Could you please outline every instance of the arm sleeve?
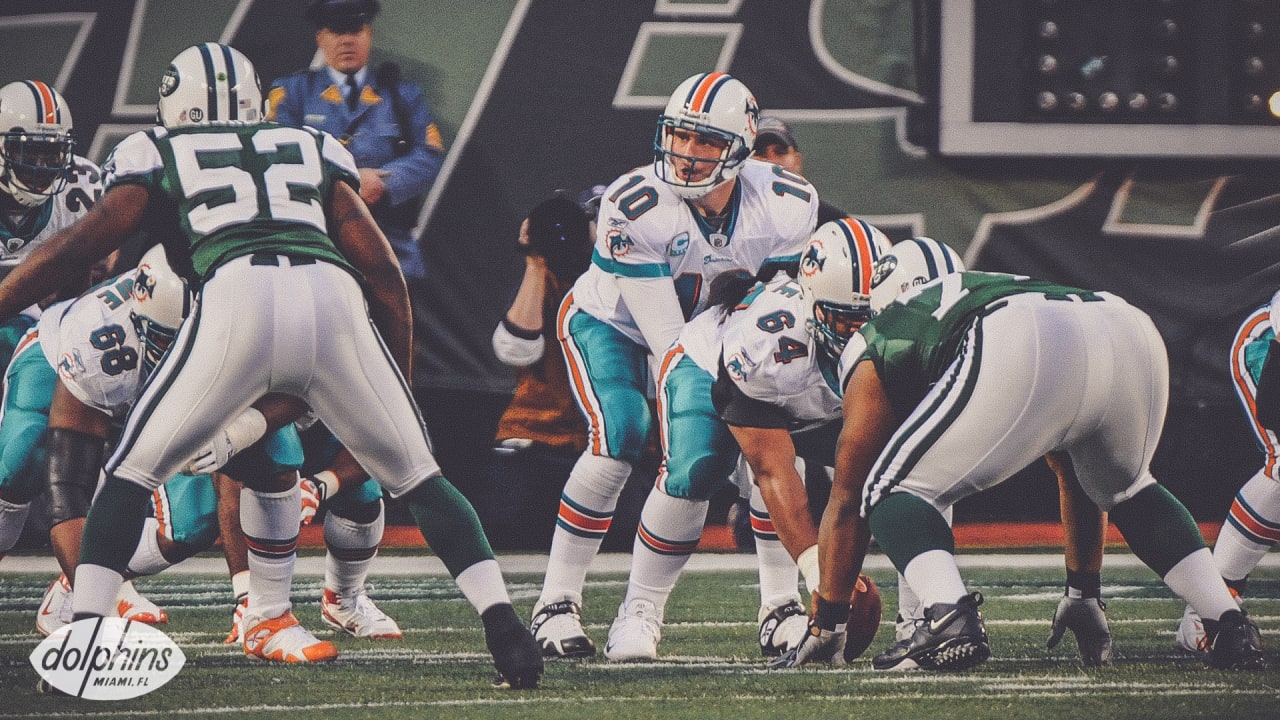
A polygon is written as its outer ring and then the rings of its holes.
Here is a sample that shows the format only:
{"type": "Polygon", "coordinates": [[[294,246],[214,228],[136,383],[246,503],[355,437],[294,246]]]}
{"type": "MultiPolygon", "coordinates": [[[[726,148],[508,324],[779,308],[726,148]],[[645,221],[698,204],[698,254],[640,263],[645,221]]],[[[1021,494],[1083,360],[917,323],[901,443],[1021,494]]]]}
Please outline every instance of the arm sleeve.
{"type": "Polygon", "coordinates": [[[675,341],[684,325],[684,318],[671,277],[641,278],[617,276],[617,284],[621,295],[640,332],[648,345],[651,354],[660,357],[675,341]]]}
{"type": "Polygon", "coordinates": [[[545,337],[540,331],[531,334],[527,333],[517,326],[511,324],[504,319],[495,329],[492,339],[492,344],[496,357],[506,365],[517,367],[530,366],[542,358],[545,348],[545,337]]]}
{"type": "Polygon", "coordinates": [[[268,94],[266,118],[284,125],[296,127],[302,124],[302,98],[296,83],[290,83],[288,77],[275,79],[268,94]]]}

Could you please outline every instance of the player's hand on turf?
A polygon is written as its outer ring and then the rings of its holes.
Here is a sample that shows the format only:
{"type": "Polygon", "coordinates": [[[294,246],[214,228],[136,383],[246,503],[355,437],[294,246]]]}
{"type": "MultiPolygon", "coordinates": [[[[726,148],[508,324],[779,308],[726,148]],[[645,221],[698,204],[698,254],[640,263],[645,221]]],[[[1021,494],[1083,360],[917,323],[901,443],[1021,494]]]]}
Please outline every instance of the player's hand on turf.
{"type": "Polygon", "coordinates": [[[1073,598],[1064,596],[1060,602],[1053,617],[1051,634],[1046,645],[1050,649],[1056,647],[1068,629],[1075,636],[1083,663],[1087,668],[1110,664],[1112,659],[1112,638],[1105,612],[1106,606],[1100,598],[1073,598]]]}
{"type": "Polygon", "coordinates": [[[322,484],[318,483],[311,477],[304,477],[298,482],[301,495],[301,525],[305,526],[313,521],[317,513],[319,506],[325,499],[325,488],[322,484]]]}
{"type": "Polygon", "coordinates": [[[816,662],[829,662],[832,666],[840,667],[846,664],[843,651],[846,640],[846,627],[849,611],[850,602],[830,602],[817,595],[814,613],[810,620],[804,639],[794,648],[769,664],[771,669],[790,668],[816,662]]]}

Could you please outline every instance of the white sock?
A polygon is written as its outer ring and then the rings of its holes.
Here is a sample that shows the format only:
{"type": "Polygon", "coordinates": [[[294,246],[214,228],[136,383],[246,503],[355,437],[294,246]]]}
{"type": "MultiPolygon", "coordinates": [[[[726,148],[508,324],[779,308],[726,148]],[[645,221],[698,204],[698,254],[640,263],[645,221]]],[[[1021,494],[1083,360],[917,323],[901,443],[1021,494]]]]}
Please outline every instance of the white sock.
{"type": "Polygon", "coordinates": [[[511,602],[500,567],[495,559],[481,561],[470,566],[456,576],[455,581],[461,591],[479,614],[483,614],[488,608],[500,604],[510,604],[511,602]]]}
{"type": "Polygon", "coordinates": [[[1214,561],[1222,578],[1234,581],[1246,578],[1280,538],[1280,484],[1260,470],[1239,491],[1222,526],[1213,550],[1214,561]]]}
{"type": "Polygon", "coordinates": [[[383,536],[385,516],[381,511],[372,522],[362,523],[328,512],[324,522],[324,536],[327,548],[324,587],[341,596],[348,596],[363,591],[369,570],[383,536]]]}
{"type": "Polygon", "coordinates": [[[953,604],[968,593],[960,574],[953,555],[943,550],[930,550],[918,555],[909,562],[903,574],[909,585],[919,594],[921,604],[925,607],[940,603],[953,604]]]}
{"type": "Polygon", "coordinates": [[[630,463],[611,458],[592,455],[587,451],[576,462],[564,489],[541,594],[534,610],[549,603],[565,600],[581,603],[587,569],[595,557],[613,519],[619,495],[631,472],[630,463]]]}
{"type": "Polygon", "coordinates": [[[278,493],[263,493],[246,488],[241,491],[241,523],[248,548],[248,563],[250,572],[249,613],[264,618],[278,617],[291,609],[290,592],[296,556],[301,509],[300,491],[296,485],[290,490],[278,493]]]}
{"type": "Polygon", "coordinates": [[[127,566],[129,571],[138,576],[146,576],[156,574],[173,565],[163,555],[159,547],[158,534],[160,526],[157,520],[149,516],[144,522],[144,528],[137,547],[127,566]]]}
{"type": "Polygon", "coordinates": [[[753,487],[750,502],[751,523],[756,551],[760,584],[761,605],[778,606],[777,602],[779,598],[799,597],[799,568],[779,539],[758,487],[753,487]]]}
{"type": "Polygon", "coordinates": [[[1166,584],[1195,610],[1204,619],[1216,620],[1226,611],[1239,609],[1229,591],[1218,575],[1211,552],[1205,547],[1190,554],[1178,562],[1163,578],[1166,584]]]}
{"type": "Polygon", "coordinates": [[[630,602],[634,597],[651,600],[661,612],[688,559],[696,549],[702,534],[709,502],[672,497],[654,487],[650,492],[641,513],[640,521],[633,547],[631,570],[624,602],[630,602]]]}
{"type": "Polygon", "coordinates": [[[30,510],[30,503],[16,504],[0,499],[0,556],[14,548],[20,537],[30,510]]]}
{"type": "Polygon", "coordinates": [[[106,567],[86,563],[82,563],[77,566],[73,583],[73,613],[107,617],[116,617],[116,598],[123,579],[121,574],[106,567]]]}

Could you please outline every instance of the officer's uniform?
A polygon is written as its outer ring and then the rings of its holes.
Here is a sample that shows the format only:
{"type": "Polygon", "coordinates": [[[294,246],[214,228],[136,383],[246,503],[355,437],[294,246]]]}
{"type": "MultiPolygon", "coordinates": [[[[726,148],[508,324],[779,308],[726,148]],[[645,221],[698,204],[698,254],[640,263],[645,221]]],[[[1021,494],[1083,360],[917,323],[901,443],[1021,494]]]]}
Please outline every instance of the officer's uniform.
{"type": "Polygon", "coordinates": [[[376,73],[366,66],[356,73],[360,97],[355,110],[349,109],[345,95],[346,75],[326,67],[305,70],[274,81],[268,97],[268,118],[292,126],[309,125],[338,137],[354,157],[359,168],[382,168],[386,193],[381,201],[371,208],[374,217],[393,247],[406,277],[412,280],[425,278],[425,266],[421,246],[412,234],[417,218],[418,202],[430,188],[441,168],[444,152],[442,137],[426,104],[420,88],[411,82],[399,81],[394,90],[380,83],[376,73]],[[412,126],[403,133],[397,118],[394,93],[398,91],[401,113],[412,126]],[[396,150],[403,138],[409,143],[402,155],[396,150]]]}

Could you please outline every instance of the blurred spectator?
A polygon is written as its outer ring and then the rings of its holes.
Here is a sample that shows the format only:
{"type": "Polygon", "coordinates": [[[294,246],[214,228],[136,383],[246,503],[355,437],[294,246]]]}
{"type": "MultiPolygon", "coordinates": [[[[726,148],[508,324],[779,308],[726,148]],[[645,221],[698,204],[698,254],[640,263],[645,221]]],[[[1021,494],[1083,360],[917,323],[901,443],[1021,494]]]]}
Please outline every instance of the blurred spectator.
{"type": "MultiPolygon", "coordinates": [[[[753,157],[776,164],[793,173],[803,176],[803,165],[804,157],[789,125],[776,117],[764,116],[760,118],[755,142],[753,146],[753,157]]],[[[834,206],[820,198],[817,221],[818,226],[848,216],[846,212],[834,206]]]]}
{"type": "Polygon", "coordinates": [[[268,97],[268,118],[287,125],[307,125],[330,132],[348,148],[360,169],[360,194],[393,247],[409,282],[426,277],[421,244],[412,234],[420,204],[439,172],[445,151],[442,138],[418,85],[400,79],[400,67],[387,61],[371,72],[369,62],[373,39],[372,22],[381,8],[377,0],[312,0],[305,15],[316,31],[316,42],[324,57],[325,67],[304,70],[274,81],[268,97]]]}

